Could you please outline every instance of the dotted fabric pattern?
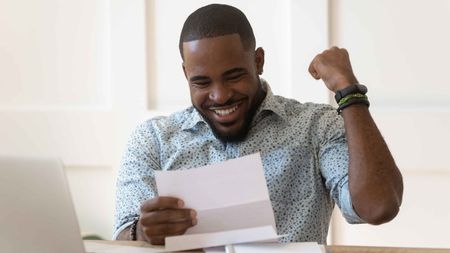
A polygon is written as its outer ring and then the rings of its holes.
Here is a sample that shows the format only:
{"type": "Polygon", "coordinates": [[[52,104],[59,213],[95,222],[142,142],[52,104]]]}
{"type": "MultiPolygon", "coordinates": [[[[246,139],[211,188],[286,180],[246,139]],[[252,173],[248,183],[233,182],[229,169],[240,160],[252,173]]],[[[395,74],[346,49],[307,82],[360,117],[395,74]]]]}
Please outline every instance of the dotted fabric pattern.
{"type": "Polygon", "coordinates": [[[279,241],[289,242],[314,241],[325,244],[332,211],[335,203],[339,206],[343,215],[349,223],[364,223],[353,209],[348,187],[348,150],[342,118],[338,116],[334,108],[328,105],[308,103],[301,103],[295,100],[273,95],[267,83],[263,81],[268,94],[254,117],[249,133],[244,141],[237,143],[223,143],[214,137],[209,126],[198,112],[192,107],[165,117],[153,118],[139,125],[130,136],[119,172],[117,186],[115,228],[115,236],[139,214],[140,205],[143,201],[157,196],[154,174],[154,170],[180,170],[194,168],[260,152],[270,197],[274,211],[278,235],[288,234],[279,241]]]}

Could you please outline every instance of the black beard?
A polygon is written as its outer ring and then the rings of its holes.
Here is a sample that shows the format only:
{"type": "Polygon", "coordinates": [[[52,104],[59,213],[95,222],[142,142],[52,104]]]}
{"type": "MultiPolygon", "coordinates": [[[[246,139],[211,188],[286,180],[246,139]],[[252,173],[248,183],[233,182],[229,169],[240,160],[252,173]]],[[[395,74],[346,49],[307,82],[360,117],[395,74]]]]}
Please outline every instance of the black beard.
{"type": "Polygon", "coordinates": [[[224,143],[235,143],[243,141],[247,136],[252,122],[257,110],[261,104],[267,93],[262,89],[262,86],[260,82],[259,88],[256,95],[257,96],[253,104],[252,104],[242,127],[237,133],[231,135],[227,135],[220,133],[212,122],[194,105],[193,105],[196,110],[200,114],[210,127],[215,137],[224,143]]]}

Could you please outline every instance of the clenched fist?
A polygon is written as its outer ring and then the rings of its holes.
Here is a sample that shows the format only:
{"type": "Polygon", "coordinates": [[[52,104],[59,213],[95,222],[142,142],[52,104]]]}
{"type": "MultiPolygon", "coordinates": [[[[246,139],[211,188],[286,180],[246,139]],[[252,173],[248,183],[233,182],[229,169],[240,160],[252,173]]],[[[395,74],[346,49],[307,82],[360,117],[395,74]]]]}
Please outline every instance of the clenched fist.
{"type": "Polygon", "coordinates": [[[335,92],[342,89],[354,84],[358,83],[358,82],[353,72],[349,58],[349,55],[346,49],[342,48],[333,47],[329,49],[324,51],[316,56],[312,61],[308,69],[312,76],[317,80],[322,79],[329,90],[335,92]]]}

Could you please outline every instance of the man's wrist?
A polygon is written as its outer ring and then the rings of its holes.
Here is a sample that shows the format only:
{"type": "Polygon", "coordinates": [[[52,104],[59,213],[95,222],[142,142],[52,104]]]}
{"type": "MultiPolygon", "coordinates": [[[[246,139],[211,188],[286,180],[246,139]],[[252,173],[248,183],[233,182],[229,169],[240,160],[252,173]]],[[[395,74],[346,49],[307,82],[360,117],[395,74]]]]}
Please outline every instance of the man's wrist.
{"type": "Polygon", "coordinates": [[[136,226],[136,240],[139,241],[145,241],[149,242],[149,238],[145,235],[142,224],[141,225],[140,219],[136,226]]]}
{"type": "Polygon", "coordinates": [[[137,232],[139,221],[139,217],[138,217],[134,219],[133,222],[130,227],[129,232],[129,240],[134,241],[138,240],[137,239],[137,232]]]}
{"type": "Polygon", "coordinates": [[[338,92],[336,91],[342,90],[348,87],[358,83],[358,81],[355,76],[351,77],[346,76],[348,77],[341,77],[334,79],[334,85],[330,86],[335,88],[332,89],[334,90],[330,90],[334,93],[338,92]]]}
{"type": "Polygon", "coordinates": [[[353,105],[358,104],[363,104],[368,107],[370,106],[369,100],[368,99],[366,95],[367,91],[368,91],[366,86],[359,84],[354,84],[336,92],[335,97],[335,98],[338,105],[337,111],[339,115],[346,108],[353,105]]]}
{"type": "Polygon", "coordinates": [[[114,240],[129,240],[129,235],[130,225],[118,233],[116,237],[113,237],[114,240]]]}
{"type": "Polygon", "coordinates": [[[341,100],[345,97],[354,94],[360,94],[365,95],[367,92],[368,91],[367,87],[363,85],[358,83],[354,83],[354,84],[348,86],[342,89],[337,90],[335,93],[335,99],[338,104],[340,104],[341,100]]]}

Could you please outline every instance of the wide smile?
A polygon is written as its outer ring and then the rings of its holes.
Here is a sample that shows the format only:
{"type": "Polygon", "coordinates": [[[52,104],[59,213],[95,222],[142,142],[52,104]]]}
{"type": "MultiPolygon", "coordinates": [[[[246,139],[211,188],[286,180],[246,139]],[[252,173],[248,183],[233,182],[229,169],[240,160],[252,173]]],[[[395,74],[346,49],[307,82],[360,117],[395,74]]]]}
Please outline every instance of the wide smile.
{"type": "Polygon", "coordinates": [[[221,116],[224,116],[229,114],[232,113],[237,110],[238,106],[236,104],[234,107],[227,109],[218,109],[214,110],[215,113],[221,116]]]}
{"type": "Polygon", "coordinates": [[[213,112],[213,116],[214,118],[217,122],[222,124],[231,123],[237,120],[239,116],[239,112],[241,108],[243,102],[241,101],[240,101],[236,103],[229,106],[223,107],[212,107],[208,109],[212,112],[213,112]]]}

